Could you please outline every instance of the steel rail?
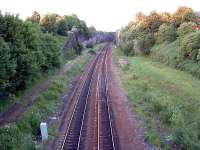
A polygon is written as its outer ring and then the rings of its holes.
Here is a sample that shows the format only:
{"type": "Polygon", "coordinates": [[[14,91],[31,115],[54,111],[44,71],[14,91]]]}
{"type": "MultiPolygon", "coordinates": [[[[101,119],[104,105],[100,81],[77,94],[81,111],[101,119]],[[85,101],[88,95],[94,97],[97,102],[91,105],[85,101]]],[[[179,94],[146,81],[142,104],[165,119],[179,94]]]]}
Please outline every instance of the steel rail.
{"type": "MultiPolygon", "coordinates": [[[[95,68],[94,72],[93,73],[91,81],[89,87],[88,94],[87,92],[86,105],[84,110],[83,119],[81,125],[81,127],[79,139],[77,150],[79,150],[81,142],[81,138],[82,134],[83,126],[85,118],[87,105],[90,92],[92,91],[90,91],[93,81],[94,77],[96,74],[98,70],[98,66],[96,65],[95,68]]],[[[98,63],[101,59],[102,58],[100,58],[102,54],[100,53],[99,57],[96,64],[98,63]]]]}
{"type": "MultiPolygon", "coordinates": [[[[63,150],[64,148],[64,146],[66,142],[67,137],[69,133],[69,130],[71,126],[72,121],[74,117],[75,112],[79,102],[81,94],[85,85],[86,85],[87,80],[88,82],[88,77],[89,75],[92,71],[92,67],[94,67],[95,63],[91,65],[90,65],[88,70],[89,70],[84,77],[86,78],[83,83],[84,84],[80,84],[82,85],[81,88],[80,92],[78,94],[77,100],[73,109],[72,115],[71,115],[67,129],[66,133],[65,134],[63,142],[61,147],[60,150],[63,150]]],[[[94,62],[98,60],[99,55],[97,55],[94,60],[94,62]]]]}
{"type": "MultiPolygon", "coordinates": [[[[110,99],[108,89],[108,73],[106,61],[107,61],[107,55],[109,54],[106,53],[104,65],[105,65],[105,76],[106,90],[106,99],[107,97],[106,101],[108,109],[109,120],[111,133],[112,140],[113,150],[117,149],[115,148],[115,144],[113,132],[113,127],[111,119],[111,115],[110,108],[108,101],[110,101],[110,99]]],[[[109,50],[109,47],[108,50],[106,52],[110,51],[109,50]]]]}

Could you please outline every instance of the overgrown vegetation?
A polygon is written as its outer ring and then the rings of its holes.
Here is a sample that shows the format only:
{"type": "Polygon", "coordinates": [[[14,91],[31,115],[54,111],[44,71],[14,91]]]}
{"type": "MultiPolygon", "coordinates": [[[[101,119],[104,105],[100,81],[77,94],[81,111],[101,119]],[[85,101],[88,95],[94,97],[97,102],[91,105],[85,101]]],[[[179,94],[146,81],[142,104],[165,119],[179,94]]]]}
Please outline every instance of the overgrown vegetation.
{"type": "MultiPolygon", "coordinates": [[[[59,102],[60,97],[65,90],[68,86],[70,81],[71,80],[78,74],[83,70],[84,66],[88,60],[91,55],[87,50],[84,54],[79,56],[73,60],[72,61],[72,66],[63,74],[56,77],[56,78],[51,84],[46,91],[39,96],[35,101],[34,103],[23,115],[16,123],[9,124],[0,128],[0,145],[1,149],[21,149],[19,150],[35,149],[35,142],[39,140],[40,140],[40,132],[39,125],[42,121],[46,121],[48,117],[52,114],[55,109],[55,107],[59,102]]],[[[48,126],[49,138],[50,139],[51,139],[55,136],[56,128],[55,130],[53,126],[48,126]]]]}
{"type": "Polygon", "coordinates": [[[53,33],[54,35],[59,34],[57,35],[67,36],[69,31],[74,27],[78,29],[78,32],[84,37],[88,38],[96,31],[94,27],[92,27],[88,28],[85,22],[85,21],[79,19],[75,14],[71,15],[67,15],[61,16],[57,14],[51,13],[52,14],[47,14],[42,17],[41,16],[38,12],[34,11],[31,17],[27,18],[27,21],[29,21],[33,23],[39,24],[44,32],[53,33]]]}
{"type": "MultiPolygon", "coordinates": [[[[78,17],[74,15],[70,16],[61,16],[54,14],[48,14],[43,17],[41,17],[39,13],[33,11],[33,15],[25,21],[21,20],[18,15],[12,15],[8,13],[4,14],[0,13],[0,79],[0,97],[1,101],[10,99],[11,100],[15,98],[20,92],[25,90],[32,82],[40,76],[44,75],[50,71],[60,67],[64,59],[63,57],[62,50],[68,31],[75,27],[77,28],[79,33],[84,37],[88,38],[91,34],[89,29],[86,25],[84,21],[81,21],[78,17]]],[[[75,53],[74,55],[80,54],[81,45],[77,45],[74,49],[75,53]]]]}
{"type": "Polygon", "coordinates": [[[35,24],[28,22],[24,22],[20,20],[18,16],[7,14],[4,15],[0,14],[0,32],[1,36],[0,41],[0,48],[1,60],[2,61],[0,69],[1,74],[0,77],[0,98],[8,96],[12,94],[16,94],[17,92],[26,88],[27,82],[33,79],[37,74],[41,74],[46,72],[51,69],[59,67],[61,63],[61,54],[62,40],[59,40],[55,37],[50,34],[45,34],[41,31],[39,26],[35,24]]]}
{"type": "MultiPolygon", "coordinates": [[[[128,56],[141,54],[149,58],[126,57],[130,62],[128,69],[119,69],[120,74],[125,87],[128,91],[129,98],[133,101],[134,108],[145,122],[148,129],[147,139],[152,143],[164,149],[200,149],[199,111],[200,97],[199,93],[200,87],[199,85],[200,81],[194,78],[189,74],[171,69],[159,63],[153,62],[148,59],[157,60],[162,63],[166,64],[175,68],[189,73],[198,78],[200,78],[200,66],[199,62],[200,58],[200,31],[196,29],[199,24],[197,15],[191,8],[185,7],[179,7],[174,14],[166,13],[158,13],[154,11],[147,15],[140,13],[136,14],[136,21],[132,22],[120,31],[119,43],[118,43],[123,53],[128,56]],[[130,46],[125,46],[133,44],[130,46]]],[[[122,57],[121,53],[116,54],[122,57]]]]}
{"type": "Polygon", "coordinates": [[[139,52],[145,55],[151,55],[153,59],[159,60],[167,64],[171,64],[178,69],[185,70],[191,73],[197,77],[200,77],[199,70],[200,66],[199,65],[199,60],[200,38],[200,32],[196,28],[199,23],[197,21],[197,15],[191,8],[185,7],[179,7],[176,12],[172,14],[166,13],[158,13],[154,11],[147,15],[140,13],[136,14],[136,22],[130,22],[129,25],[124,28],[120,31],[119,43],[121,48],[126,55],[137,55],[139,52]],[[192,63],[195,67],[194,71],[190,69],[192,63]],[[129,46],[126,45],[131,45],[131,47],[129,46]],[[170,56],[173,55],[173,58],[170,56]],[[170,46],[170,50],[168,49],[170,46]]]}
{"type": "MultiPolygon", "coordinates": [[[[151,61],[149,58],[135,57],[126,56],[118,49],[114,50],[115,63],[118,67],[118,72],[124,86],[127,91],[128,97],[132,103],[133,108],[138,114],[143,122],[145,127],[147,127],[146,139],[152,144],[160,148],[165,149],[200,149],[200,137],[199,139],[200,131],[199,125],[200,115],[199,117],[200,109],[199,105],[200,103],[200,81],[196,79],[191,75],[181,71],[176,70],[172,68],[166,66],[160,63],[151,61]],[[129,66],[125,68],[118,66],[117,61],[122,58],[128,60],[129,66]]],[[[172,48],[177,44],[174,42],[168,49],[172,48]]],[[[166,55],[171,52],[167,51],[166,55]]],[[[165,45],[163,43],[163,48],[165,45]]]]}

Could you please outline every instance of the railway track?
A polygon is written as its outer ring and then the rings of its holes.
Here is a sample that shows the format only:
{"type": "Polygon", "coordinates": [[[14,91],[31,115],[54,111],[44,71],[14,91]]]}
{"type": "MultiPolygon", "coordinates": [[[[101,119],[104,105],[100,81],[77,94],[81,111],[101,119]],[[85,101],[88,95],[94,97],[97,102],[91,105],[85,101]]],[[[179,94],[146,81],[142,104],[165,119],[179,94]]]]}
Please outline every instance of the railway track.
{"type": "Polygon", "coordinates": [[[76,102],[72,111],[66,131],[63,136],[63,141],[62,139],[57,149],[62,150],[75,150],[86,149],[109,150],[116,150],[120,149],[120,147],[116,129],[115,126],[114,116],[112,111],[112,107],[110,103],[111,102],[109,94],[108,83],[108,78],[107,63],[108,55],[110,51],[110,46],[107,44],[101,48],[100,48],[92,62],[87,70],[83,74],[82,81],[75,89],[70,98],[76,102]],[[94,97],[92,92],[95,92],[96,97],[94,97]],[[97,111],[94,111],[94,108],[97,108],[97,111]],[[94,115],[89,113],[94,112],[94,115]]]}

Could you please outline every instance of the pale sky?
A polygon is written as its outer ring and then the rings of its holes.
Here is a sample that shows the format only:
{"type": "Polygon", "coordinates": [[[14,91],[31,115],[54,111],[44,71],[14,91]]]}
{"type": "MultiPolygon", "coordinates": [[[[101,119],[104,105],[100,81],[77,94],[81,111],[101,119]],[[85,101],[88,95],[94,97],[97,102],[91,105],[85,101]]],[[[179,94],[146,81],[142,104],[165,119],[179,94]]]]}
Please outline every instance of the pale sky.
{"type": "Polygon", "coordinates": [[[178,6],[187,6],[192,8],[196,11],[200,11],[200,0],[0,0],[0,9],[3,13],[8,12],[21,15],[19,17],[23,19],[31,15],[34,10],[38,11],[42,15],[49,13],[56,13],[61,15],[68,14],[76,14],[80,19],[85,20],[88,26],[94,26],[98,30],[110,31],[114,31],[121,28],[121,27],[126,25],[129,21],[133,20],[136,13],[140,11],[146,14],[153,10],[160,12],[166,11],[170,12],[174,12],[178,6]]]}

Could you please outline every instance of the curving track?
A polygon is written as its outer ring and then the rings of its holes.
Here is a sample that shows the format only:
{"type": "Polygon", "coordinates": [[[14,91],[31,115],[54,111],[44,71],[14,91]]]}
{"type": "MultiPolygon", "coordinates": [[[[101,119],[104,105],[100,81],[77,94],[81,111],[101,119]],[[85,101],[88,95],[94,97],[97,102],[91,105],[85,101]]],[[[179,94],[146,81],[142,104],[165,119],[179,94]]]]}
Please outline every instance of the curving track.
{"type": "Polygon", "coordinates": [[[109,76],[107,68],[107,64],[109,57],[110,52],[111,54],[111,48],[110,44],[106,44],[98,50],[96,56],[92,59],[90,64],[86,68],[82,75],[81,80],[77,85],[70,97],[70,101],[74,101],[75,103],[73,108],[70,114],[67,127],[62,139],[59,143],[57,149],[62,150],[75,150],[84,149],[88,150],[92,149],[101,150],[116,150],[120,149],[120,146],[118,138],[117,131],[115,125],[115,120],[112,109],[111,101],[109,93],[109,83],[108,76],[109,76]]]}

